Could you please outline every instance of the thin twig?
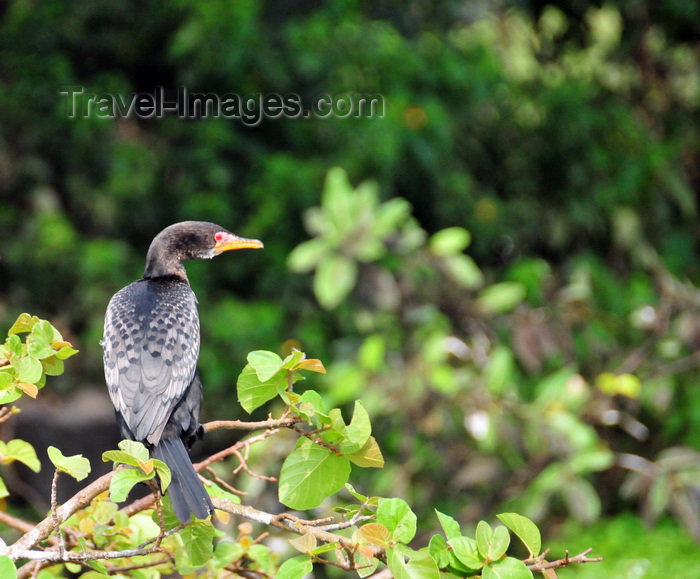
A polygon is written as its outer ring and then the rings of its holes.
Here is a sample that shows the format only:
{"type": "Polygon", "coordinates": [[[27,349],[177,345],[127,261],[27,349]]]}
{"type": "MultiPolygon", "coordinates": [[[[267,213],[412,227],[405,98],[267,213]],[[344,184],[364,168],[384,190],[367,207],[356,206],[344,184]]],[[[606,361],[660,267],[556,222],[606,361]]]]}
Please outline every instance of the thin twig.
{"type": "Polygon", "coordinates": [[[57,484],[60,471],[56,467],[53,477],[51,491],[51,510],[55,528],[59,549],[59,553],[65,553],[66,547],[64,537],[60,528],[60,523],[57,511],[57,484]]]}
{"type": "MultiPolygon", "coordinates": [[[[543,559],[527,566],[532,571],[542,571],[550,569],[562,568],[573,563],[579,563],[581,564],[593,562],[600,562],[605,559],[601,557],[590,558],[586,556],[594,549],[590,548],[573,557],[570,557],[567,550],[564,558],[557,560],[548,562],[543,559]]],[[[549,551],[547,550],[541,557],[543,557],[549,551]]]]}

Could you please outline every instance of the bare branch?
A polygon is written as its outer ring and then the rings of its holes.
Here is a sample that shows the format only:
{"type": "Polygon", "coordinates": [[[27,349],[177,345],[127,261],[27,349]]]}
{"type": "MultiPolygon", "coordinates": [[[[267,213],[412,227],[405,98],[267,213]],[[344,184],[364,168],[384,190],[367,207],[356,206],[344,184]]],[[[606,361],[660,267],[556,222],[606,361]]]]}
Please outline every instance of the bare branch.
{"type": "Polygon", "coordinates": [[[586,556],[594,549],[590,548],[573,557],[569,557],[568,551],[566,551],[565,557],[561,559],[549,562],[548,562],[543,559],[527,566],[532,571],[543,571],[551,569],[561,568],[573,563],[579,563],[581,564],[593,562],[600,562],[605,559],[602,557],[590,558],[586,556]]]}

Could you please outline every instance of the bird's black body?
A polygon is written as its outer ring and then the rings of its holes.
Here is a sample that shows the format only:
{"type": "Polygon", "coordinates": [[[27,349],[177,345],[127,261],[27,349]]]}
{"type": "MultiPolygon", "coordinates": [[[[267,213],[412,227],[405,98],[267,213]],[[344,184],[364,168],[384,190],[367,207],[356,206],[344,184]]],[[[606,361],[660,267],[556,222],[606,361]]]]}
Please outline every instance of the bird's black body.
{"type": "Polygon", "coordinates": [[[209,258],[223,251],[244,247],[263,247],[259,241],[238,238],[213,223],[185,222],[168,227],[155,238],[149,250],[144,278],[133,283],[116,293],[110,301],[106,314],[103,340],[105,377],[123,437],[146,443],[154,457],[166,463],[172,472],[172,481],[168,491],[175,513],[181,522],[189,521],[191,512],[198,518],[205,518],[214,511],[211,500],[193,467],[186,450],[201,432],[199,415],[202,399],[202,385],[196,368],[200,346],[200,336],[196,297],[191,289],[182,263],[184,259],[209,258]]]}

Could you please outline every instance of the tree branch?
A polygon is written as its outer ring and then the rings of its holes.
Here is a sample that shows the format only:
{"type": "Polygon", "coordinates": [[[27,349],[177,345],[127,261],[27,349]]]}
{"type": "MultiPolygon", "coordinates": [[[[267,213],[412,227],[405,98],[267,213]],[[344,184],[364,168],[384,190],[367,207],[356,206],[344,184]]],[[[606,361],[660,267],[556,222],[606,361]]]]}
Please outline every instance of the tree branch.
{"type": "Polygon", "coordinates": [[[531,571],[544,571],[548,569],[552,569],[561,568],[573,563],[578,563],[582,564],[592,562],[600,562],[605,559],[602,557],[590,558],[586,556],[594,549],[590,548],[573,557],[569,557],[568,551],[566,551],[565,557],[561,559],[553,561],[545,561],[543,558],[546,554],[548,550],[542,555],[542,559],[534,563],[527,565],[531,571]]]}

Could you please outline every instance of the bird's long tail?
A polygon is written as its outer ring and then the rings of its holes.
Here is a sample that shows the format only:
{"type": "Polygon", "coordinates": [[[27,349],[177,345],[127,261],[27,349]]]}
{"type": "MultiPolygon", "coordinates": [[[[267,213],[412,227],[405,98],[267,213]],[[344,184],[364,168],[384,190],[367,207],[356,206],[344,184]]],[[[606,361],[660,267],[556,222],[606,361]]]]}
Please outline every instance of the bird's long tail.
{"type": "Polygon", "coordinates": [[[196,472],[183,443],[179,437],[169,437],[160,441],[157,446],[153,447],[151,453],[153,457],[162,461],[169,467],[172,475],[172,480],[167,490],[175,513],[180,522],[185,523],[189,521],[191,512],[197,519],[203,519],[214,512],[214,508],[210,498],[196,472]]]}

